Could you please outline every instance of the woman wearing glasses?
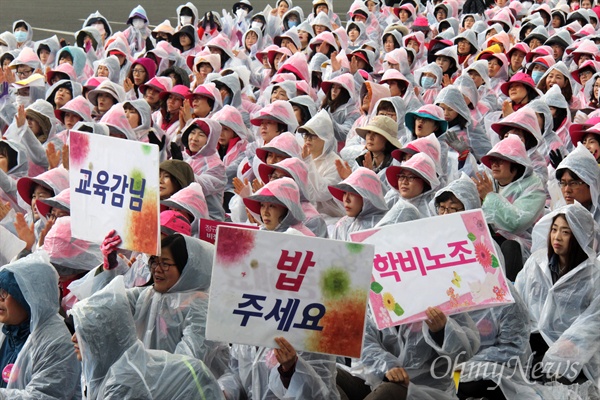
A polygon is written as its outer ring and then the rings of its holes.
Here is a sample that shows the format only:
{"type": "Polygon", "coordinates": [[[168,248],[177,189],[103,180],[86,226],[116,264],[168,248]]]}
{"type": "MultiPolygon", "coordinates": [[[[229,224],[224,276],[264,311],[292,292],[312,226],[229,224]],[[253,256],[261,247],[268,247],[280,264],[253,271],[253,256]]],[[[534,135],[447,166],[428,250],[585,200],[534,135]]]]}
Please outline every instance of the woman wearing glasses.
{"type": "Polygon", "coordinates": [[[579,203],[591,212],[594,216],[596,221],[600,221],[599,199],[600,181],[600,170],[596,161],[589,151],[585,148],[583,144],[579,144],[577,148],[566,157],[558,166],[555,173],[564,199],[567,204],[579,203]]]}
{"type": "MultiPolygon", "coordinates": [[[[206,242],[180,234],[174,234],[163,239],[161,243],[161,256],[150,257],[148,264],[151,274],[151,279],[145,286],[128,289],[127,293],[134,317],[138,337],[147,349],[164,350],[171,353],[187,355],[203,361],[217,377],[224,372],[228,364],[228,344],[205,340],[206,317],[208,306],[208,292],[210,284],[214,247],[206,242]]],[[[109,275],[107,280],[123,271],[120,261],[116,255],[116,249],[122,239],[112,231],[102,246],[105,257],[105,274],[109,275]]]]}
{"type": "Polygon", "coordinates": [[[127,78],[123,83],[124,88],[128,99],[133,100],[140,98],[139,86],[147,82],[155,76],[157,67],[156,63],[152,60],[148,58],[139,58],[132,64],[127,78]]]}

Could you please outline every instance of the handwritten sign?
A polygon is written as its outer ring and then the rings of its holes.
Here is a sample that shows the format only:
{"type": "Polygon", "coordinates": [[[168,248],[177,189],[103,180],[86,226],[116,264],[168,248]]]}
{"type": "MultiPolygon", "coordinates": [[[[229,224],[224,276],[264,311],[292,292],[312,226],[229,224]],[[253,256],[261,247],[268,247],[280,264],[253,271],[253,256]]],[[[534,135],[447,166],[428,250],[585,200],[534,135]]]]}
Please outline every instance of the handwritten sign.
{"type": "Polygon", "coordinates": [[[159,187],[159,158],[158,147],[150,144],[82,132],[71,131],[69,139],[70,184],[72,233],[74,237],[97,243],[101,243],[107,234],[114,229],[122,237],[122,248],[150,254],[160,254],[159,187]]]}
{"type": "Polygon", "coordinates": [[[437,306],[448,315],[510,303],[513,299],[505,281],[505,276],[481,209],[414,221],[352,233],[352,241],[375,245],[370,292],[370,306],[379,329],[414,322],[426,320],[425,311],[428,307],[437,306]]]}
{"type": "Polygon", "coordinates": [[[213,269],[206,335],[208,339],[275,348],[274,337],[283,336],[298,350],[354,357],[360,357],[363,339],[370,274],[373,256],[373,246],[304,236],[223,226],[218,226],[215,259],[213,269]]]}

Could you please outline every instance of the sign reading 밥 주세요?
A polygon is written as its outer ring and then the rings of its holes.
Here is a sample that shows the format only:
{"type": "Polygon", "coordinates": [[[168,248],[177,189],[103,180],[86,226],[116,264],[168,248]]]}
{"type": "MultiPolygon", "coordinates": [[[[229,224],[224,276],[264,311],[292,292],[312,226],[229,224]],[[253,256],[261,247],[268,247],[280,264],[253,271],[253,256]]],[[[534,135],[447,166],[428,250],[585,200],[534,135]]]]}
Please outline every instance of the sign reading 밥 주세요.
{"type": "Polygon", "coordinates": [[[483,214],[481,210],[463,212],[417,220],[353,233],[351,237],[352,241],[375,245],[369,303],[379,329],[425,320],[427,307],[438,307],[448,315],[515,302],[508,287],[483,214]]]}
{"type": "Polygon", "coordinates": [[[281,336],[288,340],[296,350],[355,357],[359,357],[361,352],[368,298],[369,279],[373,257],[373,246],[304,236],[223,226],[218,226],[216,248],[212,277],[206,333],[207,339],[272,348],[278,348],[273,338],[281,336]]]}
{"type": "Polygon", "coordinates": [[[82,132],[70,131],[69,144],[69,163],[72,233],[74,237],[100,244],[113,228],[122,239],[121,248],[155,255],[160,253],[159,186],[159,151],[156,145],[82,132]]]}

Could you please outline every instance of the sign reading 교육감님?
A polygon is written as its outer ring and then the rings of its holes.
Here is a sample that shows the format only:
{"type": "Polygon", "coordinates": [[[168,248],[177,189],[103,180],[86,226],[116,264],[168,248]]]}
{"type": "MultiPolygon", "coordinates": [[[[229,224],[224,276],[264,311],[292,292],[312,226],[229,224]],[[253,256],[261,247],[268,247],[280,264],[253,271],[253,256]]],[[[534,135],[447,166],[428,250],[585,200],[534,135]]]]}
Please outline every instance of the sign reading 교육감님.
{"type": "Polygon", "coordinates": [[[350,235],[354,242],[374,244],[375,250],[369,298],[370,306],[379,329],[425,320],[427,307],[438,307],[448,315],[510,303],[514,301],[508,287],[483,214],[481,210],[473,210],[357,232],[350,235]]]}
{"type": "Polygon", "coordinates": [[[152,254],[160,254],[159,189],[159,151],[156,145],[82,132],[70,131],[69,142],[69,163],[72,233],[74,237],[100,244],[113,228],[122,239],[121,248],[152,254]]]}
{"type": "Polygon", "coordinates": [[[368,295],[369,279],[373,257],[373,246],[369,245],[227,226],[218,226],[216,248],[213,268],[206,333],[207,339],[272,348],[276,348],[275,337],[281,336],[288,340],[296,350],[355,357],[360,357],[363,338],[368,295]]]}

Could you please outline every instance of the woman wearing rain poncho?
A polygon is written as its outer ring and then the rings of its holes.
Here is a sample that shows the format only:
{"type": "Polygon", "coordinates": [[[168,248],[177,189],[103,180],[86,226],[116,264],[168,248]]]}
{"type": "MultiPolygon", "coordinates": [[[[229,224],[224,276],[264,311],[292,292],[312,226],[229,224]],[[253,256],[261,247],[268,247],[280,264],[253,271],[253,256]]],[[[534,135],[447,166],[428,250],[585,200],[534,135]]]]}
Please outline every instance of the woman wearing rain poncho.
{"type": "Polygon", "coordinates": [[[531,230],[536,220],[542,215],[546,197],[543,183],[537,175],[533,173],[532,166],[522,141],[517,135],[510,134],[499,143],[482,158],[482,163],[491,170],[491,180],[486,173],[478,173],[474,179],[483,204],[482,208],[487,221],[492,230],[492,235],[501,247],[508,264],[518,263],[519,259],[525,260],[529,256],[531,247],[531,230]],[[514,241],[521,245],[515,249],[514,241]],[[520,249],[521,257],[516,255],[520,249]]]}
{"type": "Polygon", "coordinates": [[[596,222],[600,224],[600,211],[599,207],[600,197],[600,169],[596,161],[589,151],[585,148],[583,144],[579,144],[575,150],[573,151],[557,166],[555,175],[561,189],[562,195],[567,204],[579,203],[591,212],[594,217],[596,222]]]}
{"type": "MultiPolygon", "coordinates": [[[[148,264],[152,278],[149,285],[128,289],[127,294],[135,322],[137,335],[147,349],[164,350],[171,353],[187,355],[203,361],[217,377],[225,371],[228,361],[227,344],[205,340],[205,334],[208,299],[214,248],[211,244],[188,236],[174,234],[163,239],[161,243],[161,257],[151,256],[148,264]]],[[[104,265],[92,271],[82,279],[91,281],[92,290],[102,287],[116,276],[121,274],[127,267],[123,268],[124,263],[116,254],[117,247],[121,242],[121,238],[113,231],[107,235],[102,246],[104,265]]],[[[78,292],[74,291],[80,300],[90,295],[84,290],[78,292]]]]}
{"type": "Polygon", "coordinates": [[[192,166],[197,182],[201,184],[206,197],[210,212],[211,218],[221,220],[224,218],[224,212],[222,207],[223,199],[223,191],[225,187],[225,168],[217,153],[217,145],[221,132],[221,125],[216,121],[209,119],[197,118],[190,121],[184,129],[181,138],[182,143],[185,148],[184,160],[192,166]]]}
{"type": "Polygon", "coordinates": [[[347,216],[342,217],[335,225],[330,235],[331,239],[343,240],[350,241],[350,233],[374,227],[388,210],[383,197],[383,191],[381,181],[374,172],[363,167],[359,167],[349,176],[337,185],[330,185],[329,190],[334,198],[343,204],[347,216]]]}
{"type": "Polygon", "coordinates": [[[14,211],[24,211],[19,204],[18,197],[17,180],[28,175],[29,165],[27,158],[25,147],[19,142],[6,139],[0,139],[0,223],[12,232],[15,232],[13,223],[15,216],[14,211]]]}
{"type": "Polygon", "coordinates": [[[299,158],[293,157],[282,160],[277,163],[269,165],[262,163],[258,166],[258,171],[262,182],[267,184],[271,181],[284,177],[288,177],[294,180],[298,187],[300,198],[300,203],[305,216],[304,224],[316,237],[328,237],[327,226],[323,218],[311,203],[309,193],[307,188],[308,184],[308,169],[305,163],[299,158]]]}
{"type": "Polygon", "coordinates": [[[330,115],[325,110],[321,110],[304,125],[298,128],[298,133],[303,135],[304,141],[302,156],[309,169],[309,191],[316,204],[316,208],[320,213],[336,219],[344,215],[343,207],[334,199],[327,189],[328,186],[340,182],[340,177],[335,166],[336,160],[341,160],[335,151],[337,144],[333,132],[333,126],[330,115]]]}
{"type": "MultiPolygon", "coordinates": [[[[479,331],[481,339],[481,346],[478,352],[462,366],[461,379],[458,388],[458,398],[463,399],[481,397],[499,399],[515,399],[520,398],[517,393],[521,394],[515,384],[524,384],[526,376],[524,372],[530,352],[528,347],[529,329],[527,307],[509,282],[509,287],[516,303],[503,306],[469,312],[479,331]]],[[[481,208],[481,202],[475,183],[463,173],[459,178],[437,192],[433,201],[438,215],[442,215],[481,208]]],[[[501,264],[506,266],[498,245],[496,249],[500,256],[501,264]]]]}
{"type": "Polygon", "coordinates": [[[165,351],[147,350],[137,337],[133,318],[127,303],[127,294],[120,276],[114,280],[105,288],[77,304],[72,311],[76,332],[73,336],[75,353],[82,363],[83,398],[87,400],[104,399],[131,399],[135,398],[188,400],[189,399],[222,399],[223,395],[213,375],[206,367],[203,362],[187,355],[171,354],[165,351]]]}
{"type": "Polygon", "coordinates": [[[2,344],[0,348],[0,366],[5,377],[0,386],[0,397],[8,399],[26,399],[41,398],[70,400],[77,397],[80,369],[69,341],[70,334],[63,320],[58,313],[59,305],[58,275],[53,267],[39,255],[32,255],[14,262],[0,269],[0,308],[4,311],[0,312],[0,321],[3,325],[2,344]]]}
{"type": "Polygon", "coordinates": [[[339,148],[343,147],[347,136],[355,120],[361,115],[355,100],[355,84],[353,76],[349,73],[345,73],[322,83],[321,87],[326,96],[321,107],[330,114],[333,123],[334,133],[339,148]]]}
{"type": "Polygon", "coordinates": [[[600,376],[600,284],[600,267],[597,260],[597,246],[596,233],[598,228],[588,210],[579,204],[572,204],[558,209],[541,219],[534,229],[534,243],[531,256],[518,276],[515,286],[528,306],[531,324],[530,343],[535,354],[533,363],[542,362],[532,373],[532,379],[543,381],[556,380],[563,385],[550,386],[542,398],[569,398],[568,392],[576,392],[583,398],[596,398],[599,394],[598,380],[600,376]]]}

